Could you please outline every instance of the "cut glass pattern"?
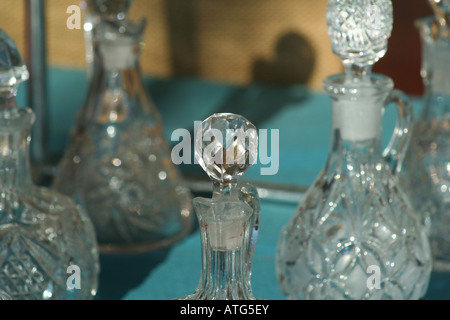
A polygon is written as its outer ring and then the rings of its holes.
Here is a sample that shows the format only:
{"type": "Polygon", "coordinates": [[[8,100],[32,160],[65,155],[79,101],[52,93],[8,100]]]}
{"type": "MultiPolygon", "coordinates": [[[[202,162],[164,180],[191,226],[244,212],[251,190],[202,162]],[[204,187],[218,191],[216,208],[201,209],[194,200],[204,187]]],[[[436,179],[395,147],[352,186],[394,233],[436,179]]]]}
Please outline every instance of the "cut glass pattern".
{"type": "Polygon", "coordinates": [[[98,252],[94,229],[91,222],[83,211],[69,198],[44,188],[38,188],[32,184],[29,160],[29,134],[33,117],[32,110],[18,108],[15,98],[18,84],[28,78],[28,72],[13,41],[6,32],[0,30],[0,100],[0,187],[1,191],[0,204],[0,300],[44,300],[91,299],[96,295],[99,270],[98,252]],[[71,290],[67,285],[68,276],[67,271],[73,264],[79,267],[79,289],[71,290]]]}
{"type": "Polygon", "coordinates": [[[283,293],[290,299],[418,299],[425,294],[428,284],[431,265],[429,249],[425,232],[420,226],[409,204],[393,182],[383,183],[390,178],[388,170],[384,167],[381,171],[352,163],[353,168],[360,168],[357,172],[351,173],[345,168],[332,172],[324,172],[309,191],[304,202],[286,227],[282,230],[277,257],[279,279],[283,293]],[[379,288],[371,288],[370,278],[373,266],[379,270],[379,288]],[[365,172],[357,179],[358,172],[365,172]]]}
{"type": "Polygon", "coordinates": [[[344,62],[344,64],[353,64],[361,66],[371,65],[378,61],[387,52],[387,42],[392,32],[393,14],[392,4],[390,0],[332,0],[328,2],[327,13],[327,17],[328,31],[332,45],[332,49],[344,62]]]}

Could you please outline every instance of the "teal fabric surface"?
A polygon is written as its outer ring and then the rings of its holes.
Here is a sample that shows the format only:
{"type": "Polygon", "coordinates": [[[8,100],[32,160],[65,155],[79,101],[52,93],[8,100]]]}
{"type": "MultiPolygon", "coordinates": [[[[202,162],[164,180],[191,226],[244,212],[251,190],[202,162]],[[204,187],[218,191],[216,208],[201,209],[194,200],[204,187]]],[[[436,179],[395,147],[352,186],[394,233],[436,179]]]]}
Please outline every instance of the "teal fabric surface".
{"type": "MultiPolygon", "coordinates": [[[[331,102],[328,96],[320,92],[312,92],[301,86],[283,87],[279,86],[257,85],[238,87],[229,84],[208,82],[192,78],[161,79],[147,78],[146,85],[162,115],[168,140],[175,129],[184,128],[193,131],[194,121],[201,121],[216,112],[230,112],[244,115],[260,129],[279,129],[279,172],[272,176],[261,176],[260,170],[263,165],[254,165],[245,176],[250,181],[300,186],[309,186],[321,170],[327,157],[331,123],[331,102]]],[[[197,228],[192,234],[172,247],[145,254],[128,256],[101,256],[102,269],[98,299],[163,300],[172,299],[191,293],[196,289],[200,275],[200,238],[197,228]]],[[[49,72],[49,150],[53,156],[58,157],[62,154],[77,112],[85,99],[87,86],[85,72],[52,68],[49,72]]],[[[278,287],[275,272],[275,252],[280,230],[294,212],[298,203],[263,200],[262,205],[261,229],[254,260],[252,282],[255,296],[266,299],[277,300],[284,299],[278,287]]],[[[450,299],[450,275],[434,273],[427,299],[450,299]]],[[[396,120],[396,110],[389,108],[384,118],[385,131],[383,137],[386,144],[389,139],[396,120]]],[[[197,165],[184,165],[180,168],[187,173],[203,173],[197,165]]],[[[26,105],[25,90],[20,88],[19,103],[26,105]]],[[[420,109],[420,99],[414,99],[416,111],[420,109]]]]}
{"type": "MultiPolygon", "coordinates": [[[[160,79],[148,78],[146,84],[163,119],[168,140],[175,129],[182,128],[193,131],[194,121],[202,121],[215,112],[229,112],[241,114],[248,118],[258,129],[279,130],[280,169],[276,176],[260,176],[260,170],[263,165],[254,165],[246,175],[246,179],[301,185],[310,185],[324,165],[327,155],[331,124],[331,102],[328,96],[320,92],[312,92],[301,86],[286,87],[282,86],[254,85],[239,87],[228,84],[203,81],[193,78],[160,79]]],[[[49,89],[49,139],[48,144],[49,152],[55,157],[61,156],[66,144],[77,113],[84,101],[87,89],[86,76],[84,72],[80,71],[51,68],[48,75],[49,89]]],[[[384,120],[384,141],[388,141],[396,120],[396,108],[388,108],[384,120]]],[[[19,100],[22,105],[26,105],[25,89],[20,89],[19,100]]],[[[183,170],[199,172],[199,166],[183,166],[183,170]]],[[[414,99],[416,110],[420,108],[419,100],[414,99]]]]}

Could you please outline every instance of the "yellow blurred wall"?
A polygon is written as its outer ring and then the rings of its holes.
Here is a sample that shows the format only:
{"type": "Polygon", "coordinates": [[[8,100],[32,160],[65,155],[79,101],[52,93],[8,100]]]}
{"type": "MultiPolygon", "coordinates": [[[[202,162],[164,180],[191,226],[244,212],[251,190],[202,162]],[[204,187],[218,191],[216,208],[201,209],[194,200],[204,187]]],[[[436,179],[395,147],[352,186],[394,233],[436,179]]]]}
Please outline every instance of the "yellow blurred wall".
{"type": "MultiPolygon", "coordinates": [[[[327,0],[156,0],[135,0],[132,6],[131,15],[134,19],[145,17],[148,23],[142,59],[143,73],[164,77],[174,75],[192,75],[215,81],[225,81],[237,84],[245,84],[255,81],[282,83],[303,82],[314,88],[321,88],[322,81],[328,75],[343,71],[339,59],[332,54],[327,34],[325,17],[327,0]]],[[[69,16],[66,12],[67,7],[80,2],[75,0],[46,0],[48,61],[51,65],[81,68],[85,66],[83,30],[70,30],[65,26],[69,16]]],[[[1,0],[0,26],[12,35],[25,56],[25,0],[1,0]]]]}

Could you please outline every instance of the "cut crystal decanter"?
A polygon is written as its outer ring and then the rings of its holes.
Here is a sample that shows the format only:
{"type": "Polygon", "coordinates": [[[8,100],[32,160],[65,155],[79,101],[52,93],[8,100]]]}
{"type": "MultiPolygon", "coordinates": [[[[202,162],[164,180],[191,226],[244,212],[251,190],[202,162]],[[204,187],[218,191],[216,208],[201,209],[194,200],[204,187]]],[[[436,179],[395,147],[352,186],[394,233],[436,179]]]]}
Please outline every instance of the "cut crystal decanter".
{"type": "Polygon", "coordinates": [[[331,76],[325,80],[324,86],[333,103],[331,147],[325,167],[308,191],[290,221],[282,229],[277,250],[277,275],[282,292],[288,299],[420,299],[427,290],[431,269],[431,261],[429,243],[424,229],[399,185],[397,175],[400,170],[408,140],[408,131],[411,125],[412,106],[401,93],[393,89],[393,81],[385,76],[371,73],[371,67],[385,53],[393,22],[391,1],[331,0],[328,5],[327,23],[333,51],[343,59],[347,74],[331,76]],[[389,145],[383,153],[382,147],[382,115],[385,107],[392,102],[396,102],[399,116],[396,129],[389,145]]]}
{"type": "Polygon", "coordinates": [[[197,290],[192,294],[178,300],[254,300],[251,284],[251,273],[253,257],[259,229],[260,209],[260,203],[257,190],[251,183],[237,181],[256,161],[258,140],[256,128],[241,115],[229,114],[216,114],[205,120],[197,131],[195,146],[195,157],[213,182],[213,194],[211,199],[201,198],[195,198],[194,203],[200,227],[202,252],[202,267],[201,276],[197,290]]]}
{"type": "Polygon", "coordinates": [[[168,143],[165,138],[161,119],[159,114],[146,92],[140,72],[139,61],[140,48],[145,27],[145,19],[137,23],[130,22],[124,10],[128,9],[130,1],[93,1],[102,20],[93,25],[94,72],[91,78],[86,102],[80,112],[67,149],[58,169],[54,182],[54,188],[70,196],[86,209],[92,220],[96,230],[100,251],[104,253],[127,253],[147,251],[173,243],[191,231],[194,219],[191,194],[183,182],[179,172],[172,162],[168,143]]]}
{"type": "Polygon", "coordinates": [[[28,79],[28,72],[14,42],[6,32],[0,29],[0,187],[1,191],[0,204],[0,300],[40,300],[91,299],[96,295],[99,267],[97,246],[93,226],[86,214],[68,197],[33,185],[31,177],[29,155],[30,131],[34,116],[30,109],[18,107],[15,99],[18,85],[28,79]],[[76,266],[79,274],[72,274],[71,270],[76,266]]]}
{"type": "MultiPolygon", "coordinates": [[[[433,258],[433,266],[435,270],[446,271],[450,270],[450,235],[448,231],[450,227],[450,27],[446,21],[435,23],[441,19],[426,18],[418,21],[423,43],[423,63],[422,74],[426,88],[423,107],[420,115],[415,124],[411,142],[402,171],[401,180],[411,199],[413,205],[422,216],[423,221],[428,230],[433,258]]],[[[450,15],[444,13],[438,16],[444,17],[450,15]]],[[[446,12],[450,12],[449,7],[446,12]]]]}

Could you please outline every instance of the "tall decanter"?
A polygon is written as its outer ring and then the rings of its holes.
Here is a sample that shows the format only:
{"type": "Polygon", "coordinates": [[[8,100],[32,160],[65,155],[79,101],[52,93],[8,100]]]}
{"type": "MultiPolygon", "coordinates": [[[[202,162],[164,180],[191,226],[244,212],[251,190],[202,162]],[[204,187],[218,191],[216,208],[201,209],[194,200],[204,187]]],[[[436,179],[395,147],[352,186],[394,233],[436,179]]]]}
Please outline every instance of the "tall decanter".
{"type": "Polygon", "coordinates": [[[87,98],[80,112],[67,149],[59,166],[54,183],[54,188],[70,196],[86,209],[94,224],[96,230],[100,251],[106,253],[130,253],[147,251],[176,242],[191,231],[194,219],[191,194],[183,181],[180,173],[172,161],[169,146],[165,138],[161,118],[145,88],[141,74],[139,62],[143,33],[146,25],[145,20],[134,23],[128,19],[127,12],[129,1],[113,0],[92,1],[92,5],[99,6],[96,10],[101,19],[93,27],[94,72],[90,80],[87,98]]]}
{"type": "Polygon", "coordinates": [[[327,9],[328,30],[334,52],[342,59],[346,69],[346,74],[329,76],[324,82],[324,87],[332,100],[332,130],[329,154],[324,168],[307,193],[288,223],[282,229],[277,250],[277,275],[282,292],[288,299],[349,299],[354,300],[377,299],[419,299],[426,293],[431,271],[431,260],[429,244],[425,231],[398,182],[398,177],[408,140],[408,132],[411,126],[412,105],[406,101],[406,97],[395,89],[392,80],[385,76],[371,73],[371,68],[386,52],[393,21],[391,1],[330,0],[327,9]],[[382,151],[382,113],[391,102],[396,103],[398,110],[398,120],[395,132],[387,148],[382,151]]]}
{"type": "Polygon", "coordinates": [[[180,300],[254,300],[251,283],[251,273],[253,257],[259,229],[260,211],[260,203],[258,193],[255,187],[247,182],[239,181],[240,177],[256,162],[258,139],[255,126],[242,116],[228,113],[229,114],[214,114],[203,122],[197,132],[195,140],[195,157],[213,182],[213,194],[211,199],[203,198],[195,198],[194,203],[199,223],[201,235],[202,261],[201,276],[197,290],[192,294],[178,299],[180,300]]]}
{"type": "Polygon", "coordinates": [[[433,258],[433,266],[435,270],[450,271],[450,235],[448,231],[450,227],[450,27],[449,23],[450,11],[450,3],[445,1],[436,1],[435,6],[437,12],[436,17],[423,18],[418,23],[423,45],[423,59],[422,74],[426,89],[423,101],[423,107],[414,127],[411,144],[405,159],[401,179],[412,200],[413,205],[421,215],[422,219],[428,230],[433,258]],[[446,4],[446,7],[437,6],[446,4]]]}
{"type": "Polygon", "coordinates": [[[30,132],[33,120],[33,112],[27,108],[19,108],[15,99],[18,85],[28,79],[28,71],[12,38],[4,31],[0,29],[0,187],[1,191],[0,204],[0,300],[38,300],[93,299],[97,290],[97,279],[99,271],[98,253],[94,230],[91,222],[84,211],[80,210],[70,198],[34,185],[31,178],[29,154],[30,132]]]}

